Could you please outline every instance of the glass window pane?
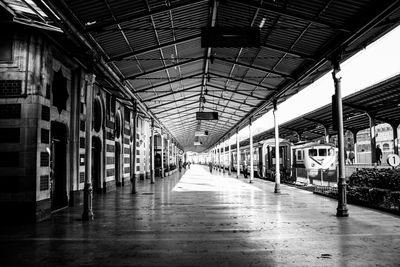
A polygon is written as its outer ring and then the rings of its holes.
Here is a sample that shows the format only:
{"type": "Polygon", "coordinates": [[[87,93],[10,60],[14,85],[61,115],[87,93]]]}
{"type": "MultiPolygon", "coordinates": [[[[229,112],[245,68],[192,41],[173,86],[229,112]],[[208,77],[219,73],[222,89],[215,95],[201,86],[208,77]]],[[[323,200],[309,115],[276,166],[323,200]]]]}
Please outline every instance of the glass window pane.
{"type": "Polygon", "coordinates": [[[327,151],[324,147],[324,149],[319,149],[319,150],[318,153],[319,151],[319,156],[326,156],[327,155],[327,151]]]}

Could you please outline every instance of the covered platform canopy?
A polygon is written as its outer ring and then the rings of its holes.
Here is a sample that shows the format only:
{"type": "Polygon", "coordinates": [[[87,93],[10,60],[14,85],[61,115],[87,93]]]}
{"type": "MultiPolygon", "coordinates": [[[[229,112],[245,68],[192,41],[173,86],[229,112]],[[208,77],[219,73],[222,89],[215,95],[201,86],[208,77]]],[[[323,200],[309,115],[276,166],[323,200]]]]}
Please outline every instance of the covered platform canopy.
{"type": "MultiPolygon", "coordinates": [[[[400,74],[379,83],[373,85],[343,98],[343,115],[344,129],[348,130],[354,133],[370,127],[370,116],[374,119],[375,123],[387,123],[396,129],[400,122],[400,74]]],[[[327,134],[332,135],[338,134],[332,129],[332,105],[329,104],[280,125],[280,137],[295,142],[302,140],[314,140],[327,134]]],[[[256,142],[270,138],[274,138],[274,129],[269,129],[253,137],[256,142]]]]}
{"type": "MultiPolygon", "coordinates": [[[[390,0],[331,0],[327,1],[309,0],[290,1],[286,0],[265,1],[253,0],[170,0],[161,1],[151,0],[129,1],[33,0],[79,47],[93,67],[99,73],[97,81],[125,102],[135,102],[143,113],[172,135],[184,150],[203,152],[248,124],[250,119],[256,119],[272,109],[274,103],[281,103],[313,82],[331,69],[331,60],[340,55],[342,60],[347,59],[399,24],[400,10],[400,1],[390,0]],[[232,27],[252,27],[259,29],[260,39],[256,45],[243,45],[234,37],[228,47],[219,47],[213,35],[205,35],[204,27],[219,28],[223,31],[232,27]],[[199,111],[213,111],[219,113],[219,120],[197,121],[195,113],[199,111]],[[208,131],[209,136],[195,137],[196,131],[208,131]],[[201,141],[203,146],[194,146],[195,141],[201,141]],[[210,41],[204,45],[206,36],[210,41]]],[[[355,107],[345,106],[345,113],[353,116],[363,111],[353,107],[369,108],[375,104],[355,99],[351,103],[355,107]]],[[[295,130],[302,125],[304,134],[308,127],[316,127],[314,122],[302,118],[297,127],[293,121],[291,125],[295,130]]],[[[316,112],[312,119],[329,122],[330,114],[322,110],[316,112]]],[[[346,122],[347,127],[358,129],[364,126],[359,117],[353,124],[346,122]]],[[[374,94],[376,100],[385,96],[382,91],[379,98],[374,94]]],[[[74,55],[77,51],[69,51],[74,55]]]]}

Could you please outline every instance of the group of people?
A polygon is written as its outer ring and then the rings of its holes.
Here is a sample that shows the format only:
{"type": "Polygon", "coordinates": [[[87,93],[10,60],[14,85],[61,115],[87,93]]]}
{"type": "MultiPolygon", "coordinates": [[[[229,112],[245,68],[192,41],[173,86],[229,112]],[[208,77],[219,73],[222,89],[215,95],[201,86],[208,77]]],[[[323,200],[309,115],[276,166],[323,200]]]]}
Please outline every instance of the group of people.
{"type": "MultiPolygon", "coordinates": [[[[382,163],[382,158],[383,154],[381,149],[379,144],[378,146],[377,144],[375,151],[376,161],[377,165],[381,165],[382,163]]],[[[345,160],[346,164],[354,164],[355,156],[354,152],[352,151],[350,151],[347,155],[347,153],[345,150],[344,157],[345,155],[345,160]]]]}
{"type": "MultiPolygon", "coordinates": [[[[248,172],[248,168],[247,163],[248,162],[244,161],[243,166],[243,172],[244,178],[247,178],[249,173],[248,172]]],[[[210,161],[208,164],[210,172],[211,174],[214,166],[212,162],[210,161]]]]}
{"type": "Polygon", "coordinates": [[[188,162],[183,162],[183,164],[181,158],[178,163],[179,172],[180,172],[182,171],[182,167],[186,169],[187,166],[187,169],[190,169],[191,162],[190,161],[188,162]]]}

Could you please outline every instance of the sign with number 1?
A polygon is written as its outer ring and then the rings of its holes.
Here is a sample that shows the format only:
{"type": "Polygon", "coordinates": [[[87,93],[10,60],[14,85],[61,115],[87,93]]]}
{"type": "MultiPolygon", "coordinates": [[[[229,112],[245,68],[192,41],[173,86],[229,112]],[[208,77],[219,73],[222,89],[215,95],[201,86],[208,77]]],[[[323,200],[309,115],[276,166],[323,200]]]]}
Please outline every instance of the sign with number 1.
{"type": "Polygon", "coordinates": [[[396,154],[389,154],[387,157],[387,162],[390,166],[395,167],[397,167],[400,163],[400,157],[396,154]]]}

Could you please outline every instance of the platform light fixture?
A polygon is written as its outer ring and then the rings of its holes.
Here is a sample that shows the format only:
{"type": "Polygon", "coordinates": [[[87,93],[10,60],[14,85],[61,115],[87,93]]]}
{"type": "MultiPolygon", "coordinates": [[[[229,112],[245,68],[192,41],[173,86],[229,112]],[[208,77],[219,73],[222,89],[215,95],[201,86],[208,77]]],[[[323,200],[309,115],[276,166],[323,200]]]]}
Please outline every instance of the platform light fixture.
{"type": "Polygon", "coordinates": [[[264,25],[266,21],[266,19],[264,16],[260,23],[259,28],[263,28],[264,25]]]}

